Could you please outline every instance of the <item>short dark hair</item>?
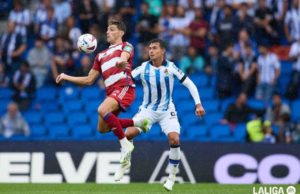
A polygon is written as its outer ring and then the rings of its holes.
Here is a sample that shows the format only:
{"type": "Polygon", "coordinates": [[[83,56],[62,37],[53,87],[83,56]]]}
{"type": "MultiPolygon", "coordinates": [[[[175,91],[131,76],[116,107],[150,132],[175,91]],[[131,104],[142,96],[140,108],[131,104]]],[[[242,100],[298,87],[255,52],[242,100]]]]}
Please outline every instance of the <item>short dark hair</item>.
{"type": "Polygon", "coordinates": [[[163,40],[159,39],[153,39],[148,42],[148,46],[150,46],[150,44],[157,43],[159,43],[159,45],[162,49],[166,49],[166,44],[163,40]]]}
{"type": "Polygon", "coordinates": [[[123,21],[112,18],[108,20],[108,26],[112,25],[116,25],[118,29],[124,32],[125,34],[126,30],[126,26],[124,22],[123,21]]]}

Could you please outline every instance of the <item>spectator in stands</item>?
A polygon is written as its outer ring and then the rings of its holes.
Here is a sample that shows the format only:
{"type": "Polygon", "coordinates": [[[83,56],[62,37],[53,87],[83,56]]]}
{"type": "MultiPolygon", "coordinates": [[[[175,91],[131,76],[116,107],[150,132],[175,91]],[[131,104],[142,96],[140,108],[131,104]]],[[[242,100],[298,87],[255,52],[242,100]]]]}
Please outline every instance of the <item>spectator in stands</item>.
{"type": "Polygon", "coordinates": [[[44,85],[44,83],[48,75],[50,67],[51,58],[51,54],[49,50],[44,44],[43,40],[42,39],[38,37],[35,41],[35,47],[32,48],[29,52],[28,56],[28,60],[30,67],[30,69],[33,74],[35,78],[36,84],[36,88],[39,88],[44,85]]]}
{"type": "Polygon", "coordinates": [[[135,24],[132,19],[136,11],[135,8],[135,4],[136,4],[135,0],[124,0],[120,1],[116,1],[115,8],[116,12],[120,14],[121,19],[125,22],[127,29],[126,33],[124,37],[124,40],[128,40],[129,38],[132,34],[134,32],[133,29],[135,29],[135,24]]]}
{"type": "Polygon", "coordinates": [[[263,141],[265,134],[264,136],[263,128],[263,124],[261,118],[258,117],[248,122],[247,121],[246,127],[250,143],[251,142],[258,143],[263,141]]]}
{"type": "Polygon", "coordinates": [[[0,88],[1,88],[5,87],[4,88],[9,86],[9,77],[5,72],[4,65],[0,60],[0,88]]]}
{"type": "Polygon", "coordinates": [[[272,10],[267,7],[266,4],[265,0],[259,0],[258,3],[258,7],[255,12],[255,20],[254,18],[255,30],[256,39],[258,42],[267,41],[268,41],[269,44],[273,44],[277,43],[276,39],[278,38],[278,34],[274,28],[274,18],[272,10]]]}
{"type": "Polygon", "coordinates": [[[204,59],[199,54],[198,56],[195,47],[191,46],[190,45],[187,52],[180,60],[180,65],[179,65],[181,70],[185,73],[189,74],[197,72],[202,72],[204,67],[204,59]]]}
{"type": "Polygon", "coordinates": [[[195,20],[192,21],[188,28],[188,30],[187,32],[190,38],[190,45],[197,49],[197,54],[199,54],[203,56],[205,55],[206,40],[209,29],[208,23],[203,19],[203,14],[201,10],[200,9],[196,9],[198,10],[195,10],[195,20]]]}
{"type": "Polygon", "coordinates": [[[40,30],[40,25],[47,20],[47,9],[51,7],[52,7],[52,0],[42,0],[37,6],[37,7],[34,12],[33,20],[34,26],[34,30],[35,34],[39,34],[40,30]]]}
{"type": "Polygon", "coordinates": [[[23,61],[21,64],[20,69],[16,71],[13,77],[13,84],[12,86],[14,91],[13,100],[18,103],[19,109],[23,110],[27,109],[34,95],[36,87],[35,86],[35,80],[33,75],[30,71],[30,67],[27,61],[23,61]]]}
{"type": "Polygon", "coordinates": [[[179,5],[186,9],[191,8],[195,9],[199,9],[202,8],[203,4],[202,6],[202,0],[179,0],[178,2],[178,6],[179,5]]]}
{"type": "Polygon", "coordinates": [[[277,80],[280,74],[280,66],[281,66],[277,56],[273,53],[269,51],[269,48],[267,43],[264,42],[259,45],[259,49],[260,55],[259,55],[257,60],[258,74],[258,85],[256,89],[256,93],[255,95],[257,99],[261,99],[265,101],[266,103],[270,99],[275,89],[276,83],[277,85],[277,80]]]}
{"type": "Polygon", "coordinates": [[[220,58],[218,49],[217,45],[211,44],[208,49],[208,54],[205,60],[206,63],[204,68],[205,72],[209,75],[215,75],[217,74],[217,70],[220,58]]]}
{"type": "Polygon", "coordinates": [[[189,37],[185,34],[186,29],[190,24],[192,20],[190,19],[192,18],[188,18],[183,7],[177,6],[176,9],[176,16],[170,19],[171,38],[169,41],[170,46],[171,50],[172,58],[175,61],[177,61],[185,54],[187,46],[189,45],[189,37]]]}
{"type": "Polygon", "coordinates": [[[77,76],[87,76],[91,68],[91,60],[89,56],[86,55],[82,57],[80,64],[81,65],[78,69],[77,72],[77,76]]]}
{"type": "Polygon", "coordinates": [[[266,120],[267,121],[264,121],[263,125],[264,139],[261,141],[264,143],[268,143],[272,144],[276,143],[276,138],[273,132],[273,129],[270,121],[266,120]]]}
{"type": "Polygon", "coordinates": [[[71,14],[71,6],[69,1],[61,0],[55,0],[54,6],[55,12],[55,17],[56,17],[59,24],[63,24],[63,23],[71,14]]]}
{"type": "Polygon", "coordinates": [[[99,10],[97,5],[94,0],[83,0],[81,1],[80,1],[77,8],[78,8],[78,12],[81,29],[83,33],[87,33],[91,25],[97,23],[97,17],[99,14],[99,10]]]}
{"type": "Polygon", "coordinates": [[[241,87],[241,91],[245,93],[249,96],[249,95],[253,94],[256,86],[257,74],[257,60],[256,56],[255,56],[251,46],[248,42],[244,46],[245,53],[241,56],[237,65],[238,83],[239,81],[241,87]]]}
{"type": "Polygon", "coordinates": [[[58,27],[58,23],[56,18],[55,15],[54,9],[51,5],[51,7],[47,8],[47,19],[43,22],[41,23],[39,36],[44,40],[51,49],[53,48],[53,41],[57,34],[58,27]]]}
{"type": "Polygon", "coordinates": [[[18,33],[25,37],[27,36],[27,29],[30,23],[30,15],[29,10],[24,8],[24,6],[22,2],[22,0],[14,0],[13,4],[14,8],[10,13],[9,16],[8,21],[16,23],[15,24],[15,31],[18,35],[18,33]]]}
{"type": "Polygon", "coordinates": [[[210,38],[212,42],[216,42],[217,31],[218,27],[217,28],[220,19],[224,16],[224,9],[226,2],[225,0],[217,0],[219,1],[211,2],[206,2],[208,9],[213,9],[211,10],[210,21],[210,29],[211,35],[210,33],[210,38]]]}
{"type": "Polygon", "coordinates": [[[231,6],[227,5],[225,5],[224,10],[224,17],[220,19],[217,23],[217,40],[219,45],[222,50],[226,48],[227,46],[227,45],[231,44],[235,41],[234,30],[234,17],[233,15],[231,6]]]}
{"type": "Polygon", "coordinates": [[[254,34],[253,25],[253,19],[248,13],[248,8],[249,10],[248,3],[244,2],[240,4],[240,6],[237,13],[237,16],[234,22],[234,29],[236,33],[235,32],[236,36],[242,29],[245,29],[252,38],[254,34]]]}
{"type": "Polygon", "coordinates": [[[6,74],[11,75],[12,75],[15,70],[19,68],[21,59],[22,59],[22,55],[26,49],[26,41],[25,37],[20,34],[16,33],[14,29],[15,29],[15,23],[13,22],[8,22],[6,28],[6,32],[2,34],[0,41],[0,56],[5,65],[6,74]]]}
{"type": "MultiPolygon", "coordinates": [[[[298,97],[298,90],[300,86],[300,37],[298,37],[298,40],[294,43],[293,43],[289,52],[289,58],[293,63],[293,70],[290,81],[287,88],[286,95],[289,99],[294,99],[298,97]]],[[[300,29],[300,26],[299,27],[300,29]]]]}
{"type": "Polygon", "coordinates": [[[296,124],[291,121],[291,115],[289,114],[282,114],[280,118],[281,122],[279,134],[279,142],[287,144],[296,143],[294,142],[299,142],[300,138],[300,124],[296,124]]]}
{"type": "Polygon", "coordinates": [[[76,26],[75,16],[71,16],[66,19],[65,24],[62,28],[62,32],[60,34],[64,39],[69,40],[72,46],[71,47],[75,50],[77,50],[77,41],[79,37],[82,33],[80,28],[76,26]]]}
{"type": "Polygon", "coordinates": [[[250,114],[252,114],[253,113],[260,116],[264,114],[264,110],[257,110],[252,108],[247,105],[247,96],[245,93],[241,93],[236,100],[235,103],[230,104],[226,109],[225,111],[224,118],[225,119],[221,120],[221,123],[226,124],[231,124],[246,123],[248,120],[249,122],[250,114]]]}
{"type": "Polygon", "coordinates": [[[294,41],[299,39],[300,37],[300,29],[299,20],[300,16],[299,5],[299,0],[292,0],[292,5],[290,9],[288,11],[285,16],[284,25],[284,29],[285,35],[288,41],[288,42],[292,43],[294,41]]]}
{"type": "Polygon", "coordinates": [[[163,2],[164,4],[163,0],[143,0],[148,3],[149,7],[149,10],[150,14],[155,15],[157,17],[159,17],[163,9],[163,2]]]}
{"type": "Polygon", "coordinates": [[[60,73],[64,72],[68,72],[72,74],[74,74],[72,71],[74,67],[74,62],[68,51],[66,47],[66,42],[63,38],[59,37],[57,37],[55,41],[55,46],[53,55],[51,63],[51,69],[54,82],[56,78],[60,73]]]}
{"type": "Polygon", "coordinates": [[[281,123],[281,119],[282,115],[286,114],[290,115],[291,111],[290,112],[290,108],[287,104],[283,103],[281,97],[279,93],[274,93],[272,98],[272,106],[268,107],[266,116],[268,121],[269,120],[274,124],[280,125],[281,123]]]}
{"type": "MultiPolygon", "coordinates": [[[[141,13],[138,19],[136,27],[136,31],[138,32],[139,36],[139,42],[140,44],[138,45],[139,49],[137,50],[142,51],[143,49],[149,41],[158,37],[159,30],[158,19],[157,17],[149,13],[149,5],[145,2],[141,4],[141,13]]],[[[138,52],[138,56],[140,59],[143,54],[142,52],[138,52]]]]}
{"type": "Polygon", "coordinates": [[[253,43],[250,39],[249,35],[246,29],[241,29],[238,34],[238,40],[234,45],[234,56],[237,60],[242,58],[245,57],[246,53],[246,47],[245,49],[246,44],[249,44],[252,50],[254,48],[253,43]]]}
{"type": "Polygon", "coordinates": [[[223,98],[231,96],[233,91],[233,71],[235,66],[235,62],[236,62],[233,55],[233,46],[234,45],[231,44],[227,45],[225,50],[219,60],[217,66],[217,86],[218,96],[221,98],[223,98]]]}
{"type": "Polygon", "coordinates": [[[18,109],[18,105],[15,103],[10,103],[7,108],[7,113],[3,116],[2,117],[0,121],[0,134],[2,134],[5,138],[9,138],[13,136],[14,135],[21,134],[27,136],[31,135],[30,134],[30,129],[27,123],[23,117],[22,116],[18,109]]]}

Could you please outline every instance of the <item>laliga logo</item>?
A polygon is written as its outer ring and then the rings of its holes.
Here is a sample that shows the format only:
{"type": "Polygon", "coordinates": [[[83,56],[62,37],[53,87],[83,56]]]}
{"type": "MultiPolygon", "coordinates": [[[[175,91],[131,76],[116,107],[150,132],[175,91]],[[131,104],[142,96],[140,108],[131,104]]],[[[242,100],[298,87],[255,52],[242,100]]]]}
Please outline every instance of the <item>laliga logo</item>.
{"type": "Polygon", "coordinates": [[[296,194],[296,188],[293,186],[288,186],[286,189],[286,191],[281,185],[280,187],[276,186],[268,186],[270,187],[264,186],[260,186],[260,188],[259,186],[257,190],[254,186],[253,189],[253,194],[296,194]]]}

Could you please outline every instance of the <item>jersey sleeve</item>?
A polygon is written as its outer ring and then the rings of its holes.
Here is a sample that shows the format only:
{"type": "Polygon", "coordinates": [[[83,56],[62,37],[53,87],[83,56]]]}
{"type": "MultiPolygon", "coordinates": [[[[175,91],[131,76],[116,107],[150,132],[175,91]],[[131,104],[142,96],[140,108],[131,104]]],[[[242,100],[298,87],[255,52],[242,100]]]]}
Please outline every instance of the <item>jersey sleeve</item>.
{"type": "Polygon", "coordinates": [[[173,63],[171,63],[170,66],[170,70],[172,74],[176,76],[181,83],[187,78],[186,74],[181,70],[173,63]]]}
{"type": "Polygon", "coordinates": [[[100,60],[102,59],[99,59],[99,54],[97,54],[94,60],[94,62],[92,68],[95,70],[100,72],[101,74],[101,64],[100,60]]]}
{"type": "Polygon", "coordinates": [[[132,57],[134,53],[134,49],[132,45],[130,43],[126,42],[123,44],[122,51],[129,53],[131,57],[132,57]]]}
{"type": "Polygon", "coordinates": [[[141,72],[142,74],[143,65],[140,66],[134,69],[131,73],[134,80],[140,80],[141,72]]]}

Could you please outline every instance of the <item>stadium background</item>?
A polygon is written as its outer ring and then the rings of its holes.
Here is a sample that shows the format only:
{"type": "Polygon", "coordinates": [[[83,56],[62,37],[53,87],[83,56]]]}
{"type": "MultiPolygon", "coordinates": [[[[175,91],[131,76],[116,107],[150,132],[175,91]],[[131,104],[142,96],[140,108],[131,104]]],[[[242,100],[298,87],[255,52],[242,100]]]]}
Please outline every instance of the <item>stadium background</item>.
{"type": "MultiPolygon", "coordinates": [[[[0,182],[71,182],[61,167],[70,163],[59,162],[58,152],[64,152],[63,160],[71,155],[76,167],[82,162],[85,154],[91,151],[91,173],[82,182],[88,181],[108,183],[113,182],[111,174],[115,168],[108,165],[118,160],[118,149],[116,138],[111,134],[99,134],[96,129],[97,117],[97,108],[105,96],[101,80],[89,87],[79,87],[65,82],[62,86],[54,85],[53,78],[60,72],[66,72],[73,75],[83,75],[87,73],[93,60],[94,54],[86,56],[76,50],[76,38],[82,33],[93,33],[98,39],[98,52],[108,46],[105,40],[106,21],[110,17],[122,18],[127,24],[128,31],[125,38],[135,46],[135,55],[134,66],[138,66],[141,61],[147,60],[145,44],[148,40],[157,37],[164,39],[169,44],[167,58],[175,61],[179,68],[188,73],[198,88],[207,115],[200,119],[195,117],[193,101],[187,90],[177,82],[173,96],[182,128],[181,138],[183,150],[187,163],[182,163],[180,178],[186,182],[253,183],[263,183],[294,184],[300,182],[299,171],[300,167],[299,142],[300,100],[297,94],[300,90],[299,82],[292,86],[291,78],[300,71],[294,69],[288,55],[290,47],[299,37],[300,29],[291,32],[293,19],[299,22],[299,18],[292,18],[293,1],[266,1],[267,9],[259,10],[258,1],[178,1],[174,0],[164,1],[159,0],[147,1],[149,8],[141,0],[133,1],[112,1],[99,0],[71,1],[50,0],[32,1],[0,1],[2,38],[10,27],[6,25],[11,21],[19,22],[13,31],[19,34],[15,42],[1,41],[2,63],[6,70],[0,72],[1,81],[0,96],[0,114],[4,120],[8,105],[12,100],[18,103],[21,115],[29,126],[28,130],[7,131],[1,128],[0,168],[6,172],[0,175],[0,182]],[[255,95],[256,88],[246,89],[238,74],[238,63],[243,65],[244,45],[249,45],[255,56],[259,56],[259,45],[266,46],[280,58],[281,70],[275,85],[276,94],[280,95],[282,101],[290,110],[281,115],[272,114],[273,99],[266,96],[258,100],[255,95]],[[224,120],[225,113],[229,105],[234,102],[242,91],[247,93],[248,99],[244,110],[237,114],[245,114],[247,119],[241,120],[224,120]],[[237,161],[242,158],[241,163],[234,162],[228,168],[229,177],[237,177],[224,182],[215,173],[217,161],[227,155],[232,156],[237,161]],[[262,128],[271,126],[260,124],[255,134],[259,136],[257,140],[250,139],[247,129],[247,122],[256,121],[257,116],[263,119],[271,118],[272,135],[262,128]],[[9,166],[13,168],[14,161],[31,166],[31,170],[15,170],[18,175],[10,174],[9,166]],[[29,75],[28,89],[25,94],[17,90],[16,83],[29,75]],[[101,152],[109,154],[104,161],[108,161],[106,174],[96,170],[102,158],[101,152]],[[270,17],[268,24],[272,30],[267,31],[255,22],[262,17],[270,17]],[[29,70],[25,70],[24,76],[16,76],[25,60],[29,61],[29,70]],[[22,51],[12,58],[8,44],[15,44],[15,48],[22,51]],[[37,41],[44,45],[42,53],[34,49],[37,41]],[[255,172],[252,178],[246,181],[245,177],[249,169],[255,172]],[[261,164],[271,167],[267,173],[261,171],[261,164]],[[190,32],[201,29],[200,37],[196,37],[190,32]],[[44,63],[38,64],[32,58],[47,59],[44,63]],[[214,48],[218,62],[213,63],[214,48]],[[50,173],[54,176],[50,179],[42,174],[50,173]],[[189,176],[188,167],[192,169],[192,175],[195,180],[189,176]],[[203,19],[195,19],[196,15],[203,15],[203,19]],[[55,173],[61,174],[62,178],[54,177],[55,173]],[[271,162],[273,156],[279,163],[271,162]],[[240,17],[244,11],[248,17],[240,17]],[[143,15],[144,10],[150,11],[147,15],[143,15]],[[252,163],[242,162],[248,158],[252,163]],[[271,117],[266,113],[271,109],[271,117]],[[284,119],[287,113],[290,119],[284,119]],[[236,157],[231,154],[241,153],[236,157]],[[289,31],[284,31],[285,25],[289,31]],[[5,58],[2,53],[8,53],[5,58]],[[229,66],[222,67],[222,63],[229,66]]],[[[166,139],[159,127],[155,125],[148,134],[143,134],[136,140],[136,150],[133,155],[134,164],[130,174],[125,181],[148,182],[164,155],[164,151],[168,149],[166,139]]],[[[143,93],[141,85],[137,84],[135,101],[126,113],[122,113],[121,117],[133,117],[141,103],[143,93]]],[[[165,160],[158,170],[158,174],[154,181],[163,181],[165,160]]],[[[80,181],[74,178],[73,182],[80,181]]]]}

